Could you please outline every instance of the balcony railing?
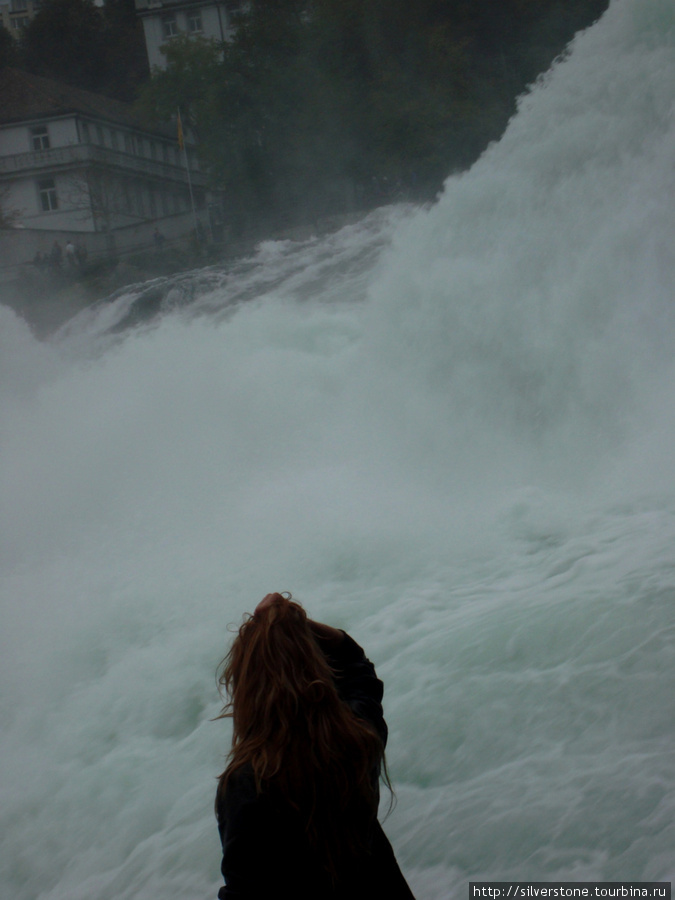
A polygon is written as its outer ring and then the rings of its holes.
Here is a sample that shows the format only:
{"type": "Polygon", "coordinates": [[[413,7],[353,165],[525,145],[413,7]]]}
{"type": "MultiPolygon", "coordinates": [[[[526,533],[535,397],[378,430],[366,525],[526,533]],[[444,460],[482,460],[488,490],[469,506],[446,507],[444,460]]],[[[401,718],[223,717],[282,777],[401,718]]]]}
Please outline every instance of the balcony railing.
{"type": "MultiPolygon", "coordinates": [[[[37,172],[77,166],[104,166],[136,175],[141,174],[149,177],[183,183],[187,183],[187,175],[185,167],[153,159],[141,157],[93,144],[78,144],[0,157],[0,175],[13,174],[33,174],[37,172]]],[[[200,186],[205,185],[205,178],[202,172],[191,167],[190,176],[193,184],[200,186]]]]}
{"type": "MultiPolygon", "coordinates": [[[[197,5],[204,6],[204,2],[199,3],[199,0],[135,0],[136,12],[141,13],[148,11],[156,11],[164,9],[172,9],[178,6],[185,7],[192,5],[197,5]]],[[[215,5],[224,6],[230,8],[238,5],[227,0],[212,0],[207,5],[215,5]]]]}

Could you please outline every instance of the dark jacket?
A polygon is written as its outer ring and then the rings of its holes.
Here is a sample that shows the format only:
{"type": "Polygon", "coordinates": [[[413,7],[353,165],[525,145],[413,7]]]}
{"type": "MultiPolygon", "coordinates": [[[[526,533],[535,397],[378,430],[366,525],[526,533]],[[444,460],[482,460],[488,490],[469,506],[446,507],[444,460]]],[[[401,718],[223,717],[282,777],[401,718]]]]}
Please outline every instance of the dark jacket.
{"type": "MultiPolygon", "coordinates": [[[[230,776],[225,794],[217,809],[219,830],[223,849],[222,871],[226,884],[218,893],[219,900],[275,900],[288,895],[293,900],[397,900],[415,900],[398,866],[391,846],[378,821],[373,824],[370,853],[345,864],[334,886],[307,844],[302,818],[284,801],[269,790],[257,796],[252,773],[243,769],[230,776]]],[[[330,664],[336,671],[336,685],[341,698],[348,703],[356,715],[370,722],[386,744],[387,730],[381,706],[383,686],[361,648],[346,634],[340,644],[318,641],[330,664]]]]}

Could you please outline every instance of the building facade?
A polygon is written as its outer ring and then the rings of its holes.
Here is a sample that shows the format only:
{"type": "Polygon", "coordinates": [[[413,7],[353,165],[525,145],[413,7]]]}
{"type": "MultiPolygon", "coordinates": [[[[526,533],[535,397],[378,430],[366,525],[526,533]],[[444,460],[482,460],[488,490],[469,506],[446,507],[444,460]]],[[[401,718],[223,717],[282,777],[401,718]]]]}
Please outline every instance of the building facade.
{"type": "Polygon", "coordinates": [[[205,181],[192,146],[179,147],[177,134],[172,127],[149,128],[141,123],[129,105],[10,68],[0,72],[0,199],[4,221],[19,229],[35,232],[71,232],[76,234],[105,235],[110,246],[147,242],[148,231],[159,225],[174,234],[194,228],[205,209],[205,181]]]}
{"type": "Polygon", "coordinates": [[[35,16],[40,8],[41,0],[7,0],[7,2],[0,3],[0,24],[5,27],[16,40],[20,39],[23,30],[35,16]]]}
{"type": "Polygon", "coordinates": [[[203,3],[198,0],[135,0],[136,10],[143,24],[146,46],[150,68],[156,66],[162,68],[166,67],[166,59],[160,48],[179,34],[185,34],[210,38],[222,42],[228,39],[231,27],[230,20],[233,4],[230,0],[207,0],[203,3]]]}

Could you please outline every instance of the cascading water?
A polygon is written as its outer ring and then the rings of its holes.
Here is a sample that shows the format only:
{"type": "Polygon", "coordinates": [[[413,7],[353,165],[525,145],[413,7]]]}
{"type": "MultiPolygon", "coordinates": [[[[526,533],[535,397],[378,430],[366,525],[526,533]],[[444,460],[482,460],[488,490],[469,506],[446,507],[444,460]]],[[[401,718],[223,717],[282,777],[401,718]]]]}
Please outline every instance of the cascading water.
{"type": "Polygon", "coordinates": [[[149,287],[138,287],[73,322],[49,343],[37,343],[21,321],[2,308],[2,575],[0,897],[15,900],[193,900],[216,896],[220,856],[211,803],[229,739],[228,725],[211,721],[219,708],[213,673],[229,642],[228,628],[268,590],[292,590],[314,616],[349,630],[365,647],[385,682],[390,767],[399,802],[384,825],[419,900],[465,897],[468,880],[670,880],[675,873],[675,760],[673,752],[675,677],[675,515],[673,370],[675,243],[675,6],[671,0],[618,0],[525,99],[505,135],[468,173],[448,181],[444,194],[430,210],[386,209],[326,240],[269,246],[238,270],[197,272],[152,307],[159,316],[128,315],[149,287]]]}

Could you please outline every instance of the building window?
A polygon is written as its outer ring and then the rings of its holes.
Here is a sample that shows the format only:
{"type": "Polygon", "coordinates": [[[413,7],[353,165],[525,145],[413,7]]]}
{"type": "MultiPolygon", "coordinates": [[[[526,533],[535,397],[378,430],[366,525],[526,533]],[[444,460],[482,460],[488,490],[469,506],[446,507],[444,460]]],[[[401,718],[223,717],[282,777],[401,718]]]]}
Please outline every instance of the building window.
{"type": "Polygon", "coordinates": [[[41,210],[47,212],[58,209],[58,198],[54,179],[49,178],[38,181],[38,187],[41,210]]]}
{"type": "Polygon", "coordinates": [[[10,18],[11,26],[14,30],[19,31],[24,29],[28,26],[30,19],[26,16],[21,16],[10,18]]]}
{"type": "Polygon", "coordinates": [[[48,130],[46,126],[38,126],[31,129],[32,146],[34,151],[46,150],[50,148],[50,143],[48,130]]]}
{"type": "Polygon", "coordinates": [[[202,21],[201,10],[188,12],[188,27],[190,33],[202,33],[202,21]]]}
{"type": "Polygon", "coordinates": [[[118,132],[112,128],[110,133],[111,137],[111,145],[113,149],[117,151],[119,149],[118,132]]]}
{"type": "Polygon", "coordinates": [[[173,14],[162,17],[162,29],[164,38],[170,38],[176,36],[178,33],[178,28],[175,14],[173,14]]]}
{"type": "Polygon", "coordinates": [[[28,4],[27,0],[11,0],[11,12],[23,12],[28,10],[28,4]]]}

